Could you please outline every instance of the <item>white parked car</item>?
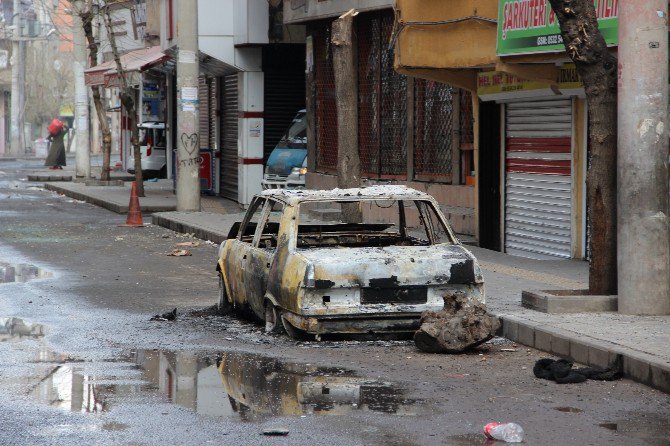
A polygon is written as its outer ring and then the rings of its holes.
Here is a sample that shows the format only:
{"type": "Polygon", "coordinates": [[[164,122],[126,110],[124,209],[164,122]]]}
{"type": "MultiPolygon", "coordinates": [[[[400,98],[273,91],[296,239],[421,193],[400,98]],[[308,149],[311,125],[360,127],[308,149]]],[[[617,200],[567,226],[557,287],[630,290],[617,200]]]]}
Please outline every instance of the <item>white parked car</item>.
{"type": "MultiPolygon", "coordinates": [[[[161,122],[144,122],[138,126],[141,152],[141,161],[143,177],[152,177],[167,178],[167,158],[166,151],[167,145],[166,136],[165,123],[161,122]]],[[[128,172],[134,175],[134,157],[132,149],[128,159],[128,172]]]]}

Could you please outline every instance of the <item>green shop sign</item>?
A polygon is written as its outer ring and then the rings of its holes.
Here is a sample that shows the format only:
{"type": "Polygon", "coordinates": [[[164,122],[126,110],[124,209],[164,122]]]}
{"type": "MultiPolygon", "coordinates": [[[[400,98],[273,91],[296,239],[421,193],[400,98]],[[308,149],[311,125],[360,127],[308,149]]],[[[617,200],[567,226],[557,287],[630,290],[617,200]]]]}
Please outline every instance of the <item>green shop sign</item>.
{"type": "MultiPolygon", "coordinates": [[[[553,52],[564,51],[564,46],[557,19],[547,0],[499,0],[499,8],[497,34],[497,52],[498,56],[553,52]]],[[[619,0],[594,0],[600,30],[609,46],[615,46],[618,42],[618,6],[619,0]]]]}

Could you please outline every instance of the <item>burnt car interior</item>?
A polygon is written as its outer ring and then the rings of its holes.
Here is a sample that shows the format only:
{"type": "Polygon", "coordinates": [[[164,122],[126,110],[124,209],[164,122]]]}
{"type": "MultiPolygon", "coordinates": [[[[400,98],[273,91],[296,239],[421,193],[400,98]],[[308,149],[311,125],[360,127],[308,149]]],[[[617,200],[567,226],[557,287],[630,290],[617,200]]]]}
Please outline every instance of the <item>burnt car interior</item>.
{"type": "MultiPolygon", "coordinates": [[[[419,201],[384,200],[360,200],[363,211],[364,223],[344,223],[340,221],[312,223],[310,217],[316,214],[310,208],[311,203],[303,203],[300,210],[301,220],[306,220],[303,216],[307,214],[308,223],[300,223],[298,227],[297,248],[302,249],[332,247],[376,247],[399,246],[427,246],[432,244],[452,242],[445,227],[436,214],[429,202],[419,201]],[[412,209],[418,224],[414,226],[408,224],[407,209],[412,209]]],[[[336,203],[342,205],[351,205],[351,201],[336,203]]],[[[334,215],[342,214],[334,211],[334,215]]]]}

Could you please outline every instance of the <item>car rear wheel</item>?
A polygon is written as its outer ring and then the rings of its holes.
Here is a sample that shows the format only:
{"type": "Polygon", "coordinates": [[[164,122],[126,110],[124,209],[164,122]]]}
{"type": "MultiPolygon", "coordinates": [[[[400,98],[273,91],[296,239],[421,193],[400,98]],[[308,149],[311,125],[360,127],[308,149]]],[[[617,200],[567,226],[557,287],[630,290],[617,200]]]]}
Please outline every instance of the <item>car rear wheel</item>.
{"type": "Polygon", "coordinates": [[[295,327],[282,315],[281,318],[284,329],[290,338],[299,341],[307,341],[314,340],[314,336],[309,334],[305,331],[295,327]]]}
{"type": "Polygon", "coordinates": [[[279,309],[270,301],[266,301],[265,308],[265,332],[267,333],[276,334],[284,332],[284,328],[281,319],[281,313],[279,309]]]}
{"type": "Polygon", "coordinates": [[[221,273],[219,273],[219,297],[217,305],[217,310],[218,314],[222,315],[226,315],[230,313],[233,308],[231,304],[228,300],[228,298],[223,277],[221,273]]]}

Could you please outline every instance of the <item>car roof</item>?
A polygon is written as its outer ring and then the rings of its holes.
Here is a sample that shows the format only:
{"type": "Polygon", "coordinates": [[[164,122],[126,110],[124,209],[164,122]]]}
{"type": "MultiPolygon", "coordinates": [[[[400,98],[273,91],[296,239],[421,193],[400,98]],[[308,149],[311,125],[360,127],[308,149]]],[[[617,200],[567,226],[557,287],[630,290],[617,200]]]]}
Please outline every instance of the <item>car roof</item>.
{"type": "Polygon", "coordinates": [[[262,192],[259,196],[273,199],[294,205],[302,202],[315,201],[350,201],[383,199],[434,200],[431,195],[403,185],[376,185],[366,187],[343,189],[336,188],[329,190],[299,190],[277,189],[269,189],[262,192]]]}

